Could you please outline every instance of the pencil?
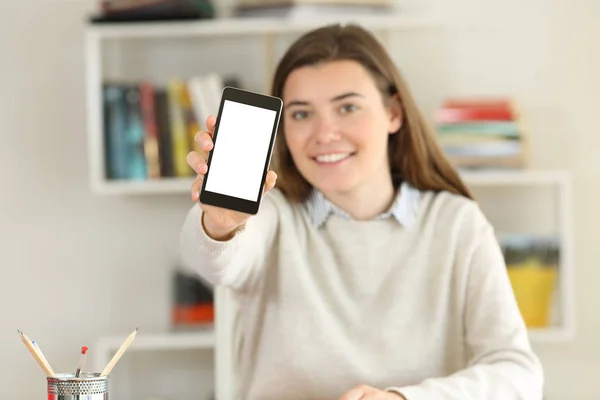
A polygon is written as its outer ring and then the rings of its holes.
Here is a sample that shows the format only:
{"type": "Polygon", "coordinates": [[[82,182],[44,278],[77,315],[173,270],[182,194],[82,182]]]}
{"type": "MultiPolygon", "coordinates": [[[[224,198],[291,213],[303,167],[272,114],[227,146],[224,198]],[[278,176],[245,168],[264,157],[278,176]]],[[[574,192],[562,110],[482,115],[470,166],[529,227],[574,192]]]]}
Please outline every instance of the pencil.
{"type": "Polygon", "coordinates": [[[75,377],[79,377],[85,363],[86,355],[88,348],[89,347],[83,346],[82,346],[81,350],[81,354],[77,370],[76,369],[75,377]]]}
{"type": "Polygon", "coordinates": [[[55,377],[54,371],[53,371],[48,362],[37,345],[34,344],[29,338],[29,337],[19,330],[17,330],[23,342],[27,348],[47,375],[49,377],[55,377]]]}
{"type": "Polygon", "coordinates": [[[126,339],[110,361],[108,365],[105,367],[100,376],[105,376],[109,374],[112,370],[123,354],[127,349],[131,343],[134,339],[137,333],[139,328],[136,328],[126,339]]]}
{"type": "Polygon", "coordinates": [[[32,341],[32,343],[37,351],[40,357],[40,358],[47,367],[49,372],[51,373],[50,377],[55,377],[55,376],[54,372],[50,366],[49,362],[48,362],[40,348],[35,341],[32,341]]]}

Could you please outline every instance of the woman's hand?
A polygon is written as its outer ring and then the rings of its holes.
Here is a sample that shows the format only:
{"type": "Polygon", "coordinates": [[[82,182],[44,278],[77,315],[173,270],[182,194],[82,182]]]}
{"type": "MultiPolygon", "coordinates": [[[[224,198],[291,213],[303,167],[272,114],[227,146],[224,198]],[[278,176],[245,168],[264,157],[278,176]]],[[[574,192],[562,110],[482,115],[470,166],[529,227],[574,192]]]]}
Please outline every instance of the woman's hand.
{"type": "MultiPolygon", "coordinates": [[[[204,204],[199,202],[199,204],[203,211],[204,219],[202,222],[206,231],[213,239],[222,240],[230,237],[233,232],[244,224],[251,215],[244,213],[204,204]]],[[[191,188],[192,201],[199,201],[199,194],[203,179],[208,169],[205,157],[197,151],[191,151],[187,156],[186,160],[188,165],[198,174],[191,188]]],[[[216,122],[215,116],[209,116],[206,121],[207,130],[198,132],[195,136],[195,141],[208,157],[209,152],[213,149],[213,143],[212,139],[216,122]]],[[[274,171],[269,170],[267,174],[263,196],[271,189],[275,186],[277,176],[274,171]]]]}
{"type": "Polygon", "coordinates": [[[365,385],[361,385],[352,389],[343,395],[339,400],[406,400],[404,396],[393,392],[384,391],[365,385]]]}

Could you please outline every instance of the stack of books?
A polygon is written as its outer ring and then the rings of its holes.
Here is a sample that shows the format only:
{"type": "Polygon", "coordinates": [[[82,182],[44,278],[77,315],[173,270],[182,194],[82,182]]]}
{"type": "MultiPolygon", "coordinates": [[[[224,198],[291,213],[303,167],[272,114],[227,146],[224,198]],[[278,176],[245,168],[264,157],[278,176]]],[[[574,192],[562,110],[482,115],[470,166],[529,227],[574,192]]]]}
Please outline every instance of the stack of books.
{"type": "Polygon", "coordinates": [[[90,22],[95,24],[106,23],[158,21],[207,19],[215,17],[215,11],[212,0],[99,0],[99,13],[91,16],[90,22]]]}
{"type": "Polygon", "coordinates": [[[173,273],[173,281],[171,311],[171,325],[173,330],[180,331],[196,330],[214,324],[214,293],[212,287],[207,284],[194,273],[190,272],[183,268],[177,268],[173,273]]]}
{"type": "Polygon", "coordinates": [[[338,17],[351,16],[376,15],[388,15],[392,8],[392,0],[237,0],[235,11],[237,17],[258,17],[291,18],[338,17]]]}
{"type": "Polygon", "coordinates": [[[458,168],[472,169],[523,168],[527,166],[527,153],[526,138],[519,112],[511,99],[505,98],[452,98],[446,100],[434,114],[434,126],[440,143],[445,153],[458,168]]]}
{"type": "Polygon", "coordinates": [[[195,176],[193,169],[187,165],[186,157],[190,150],[202,151],[195,143],[194,136],[201,129],[205,129],[206,118],[210,115],[216,115],[219,109],[222,89],[226,86],[242,87],[237,77],[222,77],[215,73],[192,77],[188,79],[174,77],[164,82],[152,82],[148,81],[130,82],[106,81],[103,85],[104,142],[105,178],[111,180],[141,180],[161,178],[181,178],[195,176]]]}

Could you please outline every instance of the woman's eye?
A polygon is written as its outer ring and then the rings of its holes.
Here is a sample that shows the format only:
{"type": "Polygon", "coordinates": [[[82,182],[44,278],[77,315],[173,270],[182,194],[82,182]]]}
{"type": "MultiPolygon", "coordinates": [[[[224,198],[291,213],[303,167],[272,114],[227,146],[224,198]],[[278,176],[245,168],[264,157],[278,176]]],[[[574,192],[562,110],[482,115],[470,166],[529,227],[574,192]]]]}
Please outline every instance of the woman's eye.
{"type": "Polygon", "coordinates": [[[353,104],[345,104],[341,106],[341,112],[345,114],[346,113],[352,112],[356,110],[356,106],[353,104]]]}
{"type": "Polygon", "coordinates": [[[296,120],[300,120],[306,118],[308,114],[308,112],[304,111],[296,111],[292,113],[292,118],[296,120]]]}

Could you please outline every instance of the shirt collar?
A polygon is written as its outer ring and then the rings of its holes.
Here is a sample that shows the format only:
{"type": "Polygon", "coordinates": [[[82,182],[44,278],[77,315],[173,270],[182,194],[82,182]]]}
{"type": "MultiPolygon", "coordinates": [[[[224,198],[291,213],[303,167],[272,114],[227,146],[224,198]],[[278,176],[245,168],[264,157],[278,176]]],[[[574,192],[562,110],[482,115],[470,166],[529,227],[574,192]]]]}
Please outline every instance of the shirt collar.
{"type": "MultiPolygon", "coordinates": [[[[420,197],[420,191],[409,184],[404,182],[400,186],[393,204],[388,210],[379,215],[374,219],[383,219],[392,216],[402,225],[408,228],[412,227],[415,223],[420,197]]],[[[350,219],[351,217],[343,210],[339,208],[325,198],[322,192],[313,187],[310,197],[307,200],[305,204],[309,216],[314,224],[318,227],[325,223],[325,222],[330,215],[338,215],[350,219]]]]}

